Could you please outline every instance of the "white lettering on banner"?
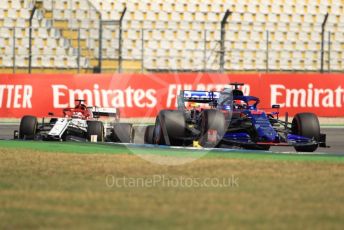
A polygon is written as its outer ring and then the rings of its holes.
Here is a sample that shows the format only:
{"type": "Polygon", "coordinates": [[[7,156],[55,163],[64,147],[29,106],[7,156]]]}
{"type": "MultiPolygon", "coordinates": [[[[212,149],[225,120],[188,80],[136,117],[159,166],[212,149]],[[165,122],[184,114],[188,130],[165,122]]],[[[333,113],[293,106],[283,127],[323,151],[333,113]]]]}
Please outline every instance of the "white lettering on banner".
{"type": "Polygon", "coordinates": [[[71,107],[75,106],[75,99],[85,99],[88,105],[102,107],[113,107],[120,108],[126,107],[153,108],[157,105],[156,91],[152,89],[145,90],[141,89],[134,89],[129,87],[124,90],[115,89],[113,90],[106,89],[106,90],[100,88],[98,84],[94,84],[92,89],[70,89],[65,85],[52,85],[53,93],[53,104],[54,108],[62,108],[71,107]],[[61,101],[67,101],[70,102],[62,105],[61,101]]]}
{"type": "Polygon", "coordinates": [[[329,108],[341,108],[343,104],[344,100],[344,90],[340,85],[337,89],[332,89],[314,88],[314,85],[310,83],[307,88],[295,89],[287,89],[284,85],[278,84],[274,84],[270,85],[271,93],[271,104],[278,104],[282,107],[295,107],[295,108],[299,107],[303,108],[306,107],[311,108],[315,107],[316,108],[320,107],[329,108]]]}
{"type": "Polygon", "coordinates": [[[6,108],[11,109],[9,108],[17,109],[28,108],[32,108],[32,105],[31,100],[33,91],[31,85],[0,85],[0,108],[6,108]]]}
{"type": "Polygon", "coordinates": [[[67,90],[68,88],[67,86],[63,85],[52,85],[53,93],[53,107],[56,108],[64,108],[68,107],[68,104],[60,104],[60,97],[66,97],[67,95],[61,91],[63,90],[67,90]]]}

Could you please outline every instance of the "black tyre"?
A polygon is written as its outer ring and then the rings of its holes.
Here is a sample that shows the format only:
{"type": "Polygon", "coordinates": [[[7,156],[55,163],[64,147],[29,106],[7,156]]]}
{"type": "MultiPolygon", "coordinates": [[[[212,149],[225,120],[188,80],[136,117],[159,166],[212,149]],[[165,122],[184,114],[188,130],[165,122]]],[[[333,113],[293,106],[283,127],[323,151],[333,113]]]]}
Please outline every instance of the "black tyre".
{"type": "Polygon", "coordinates": [[[126,123],[115,123],[114,126],[112,136],[113,134],[113,140],[114,142],[127,143],[133,143],[134,141],[134,135],[135,133],[132,124],[126,123]]]}
{"type": "Polygon", "coordinates": [[[144,143],[147,144],[154,144],[154,138],[153,140],[155,126],[154,125],[150,125],[146,127],[144,138],[144,143]]]}
{"type": "Polygon", "coordinates": [[[91,136],[93,135],[97,135],[97,141],[99,142],[103,142],[104,140],[104,127],[102,122],[100,121],[87,121],[87,126],[88,124],[87,131],[87,138],[90,142],[91,140],[91,136]]]}
{"type": "Polygon", "coordinates": [[[220,111],[216,110],[205,110],[202,112],[201,119],[201,131],[200,144],[205,147],[216,147],[216,146],[220,141],[225,133],[227,128],[226,122],[224,114],[220,111]]]}
{"type": "Polygon", "coordinates": [[[38,123],[37,118],[33,116],[24,116],[21,120],[20,124],[19,135],[19,139],[25,139],[30,140],[34,139],[37,131],[37,127],[38,123]]]}
{"type": "Polygon", "coordinates": [[[169,145],[178,146],[183,144],[182,138],[185,136],[186,121],[185,120],[184,114],[182,111],[168,110],[163,110],[162,112],[161,110],[156,120],[154,132],[154,143],[160,145],[169,145]]]}
{"type": "MultiPolygon", "coordinates": [[[[317,141],[319,141],[320,137],[320,128],[319,121],[316,115],[312,113],[301,113],[294,116],[292,123],[292,133],[296,135],[305,136],[303,137],[313,138],[317,141]]],[[[315,145],[301,146],[294,146],[295,150],[299,152],[313,152],[318,148],[318,144],[313,144],[315,145]]]]}

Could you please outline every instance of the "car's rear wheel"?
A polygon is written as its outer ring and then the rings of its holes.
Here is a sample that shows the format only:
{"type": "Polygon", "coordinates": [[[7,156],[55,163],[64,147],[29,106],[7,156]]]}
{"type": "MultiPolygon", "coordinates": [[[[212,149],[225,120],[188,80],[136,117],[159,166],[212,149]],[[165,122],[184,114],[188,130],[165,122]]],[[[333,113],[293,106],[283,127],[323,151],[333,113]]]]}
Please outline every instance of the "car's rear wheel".
{"type": "Polygon", "coordinates": [[[150,125],[146,127],[144,138],[144,143],[147,144],[154,144],[154,131],[155,127],[154,125],[150,125]]]}
{"type": "Polygon", "coordinates": [[[186,123],[184,115],[182,111],[166,110],[162,110],[159,114],[156,119],[155,127],[154,132],[154,143],[160,145],[169,145],[178,146],[183,144],[182,138],[186,135],[185,134],[186,123]]]}
{"type": "Polygon", "coordinates": [[[20,124],[19,133],[19,139],[23,139],[30,140],[34,139],[36,134],[38,123],[37,118],[33,116],[24,116],[21,120],[20,124]]]}
{"type": "MultiPolygon", "coordinates": [[[[292,122],[292,133],[296,135],[302,136],[314,139],[315,141],[319,141],[320,137],[320,128],[319,121],[316,115],[312,113],[300,113],[295,115],[292,122]]],[[[294,146],[295,150],[299,152],[313,152],[318,148],[318,144],[314,144],[312,145],[298,146],[294,146]]]]}
{"type": "Polygon", "coordinates": [[[223,113],[217,110],[204,110],[201,115],[201,129],[200,144],[205,147],[216,147],[217,145],[221,140],[226,131],[227,127],[225,117],[223,113]]]}
{"type": "Polygon", "coordinates": [[[104,127],[102,122],[100,121],[87,121],[87,126],[88,124],[87,131],[87,138],[90,142],[91,140],[91,136],[96,135],[97,135],[97,141],[99,142],[103,142],[104,140],[104,127]]]}
{"type": "Polygon", "coordinates": [[[133,143],[134,141],[134,137],[135,133],[132,124],[128,123],[115,123],[114,126],[112,136],[113,134],[113,140],[114,142],[127,143],[133,143]]]}

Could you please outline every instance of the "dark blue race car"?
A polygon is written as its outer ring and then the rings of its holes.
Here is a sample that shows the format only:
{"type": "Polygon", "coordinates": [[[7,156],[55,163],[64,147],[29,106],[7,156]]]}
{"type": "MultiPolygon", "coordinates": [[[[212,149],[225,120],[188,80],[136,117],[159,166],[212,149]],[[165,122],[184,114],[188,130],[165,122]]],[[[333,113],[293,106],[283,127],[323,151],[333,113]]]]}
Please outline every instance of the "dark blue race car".
{"type": "Polygon", "coordinates": [[[228,148],[235,147],[258,150],[269,150],[270,146],[294,146],[296,151],[309,152],[313,152],[319,147],[326,147],[326,135],[320,133],[320,127],[318,119],[316,115],[312,113],[300,113],[295,115],[291,123],[288,120],[288,113],[283,121],[279,119],[279,105],[274,105],[269,109],[262,110],[258,108],[259,98],[252,96],[245,96],[239,88],[243,83],[233,83],[234,89],[230,88],[226,89],[221,92],[185,90],[181,92],[178,98],[178,110],[164,110],[160,111],[156,119],[155,125],[147,126],[145,134],[145,143],[150,144],[180,146],[195,146],[200,145],[204,147],[224,147],[228,148]]]}

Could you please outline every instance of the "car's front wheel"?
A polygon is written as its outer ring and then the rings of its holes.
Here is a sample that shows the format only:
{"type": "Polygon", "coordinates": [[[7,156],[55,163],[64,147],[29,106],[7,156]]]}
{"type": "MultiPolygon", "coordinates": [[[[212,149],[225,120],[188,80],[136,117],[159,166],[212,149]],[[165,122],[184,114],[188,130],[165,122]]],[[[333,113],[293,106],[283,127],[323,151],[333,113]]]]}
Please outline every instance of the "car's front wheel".
{"type": "Polygon", "coordinates": [[[31,140],[35,138],[35,136],[37,129],[38,122],[36,117],[26,115],[28,116],[25,116],[21,119],[19,131],[19,139],[22,139],[31,140]]]}
{"type": "MultiPolygon", "coordinates": [[[[295,115],[292,122],[292,133],[296,135],[302,136],[313,139],[318,142],[320,138],[320,128],[319,121],[316,115],[312,113],[300,113],[295,115]]],[[[313,152],[318,148],[318,144],[312,144],[314,145],[294,146],[295,150],[299,152],[313,152]]]]}

